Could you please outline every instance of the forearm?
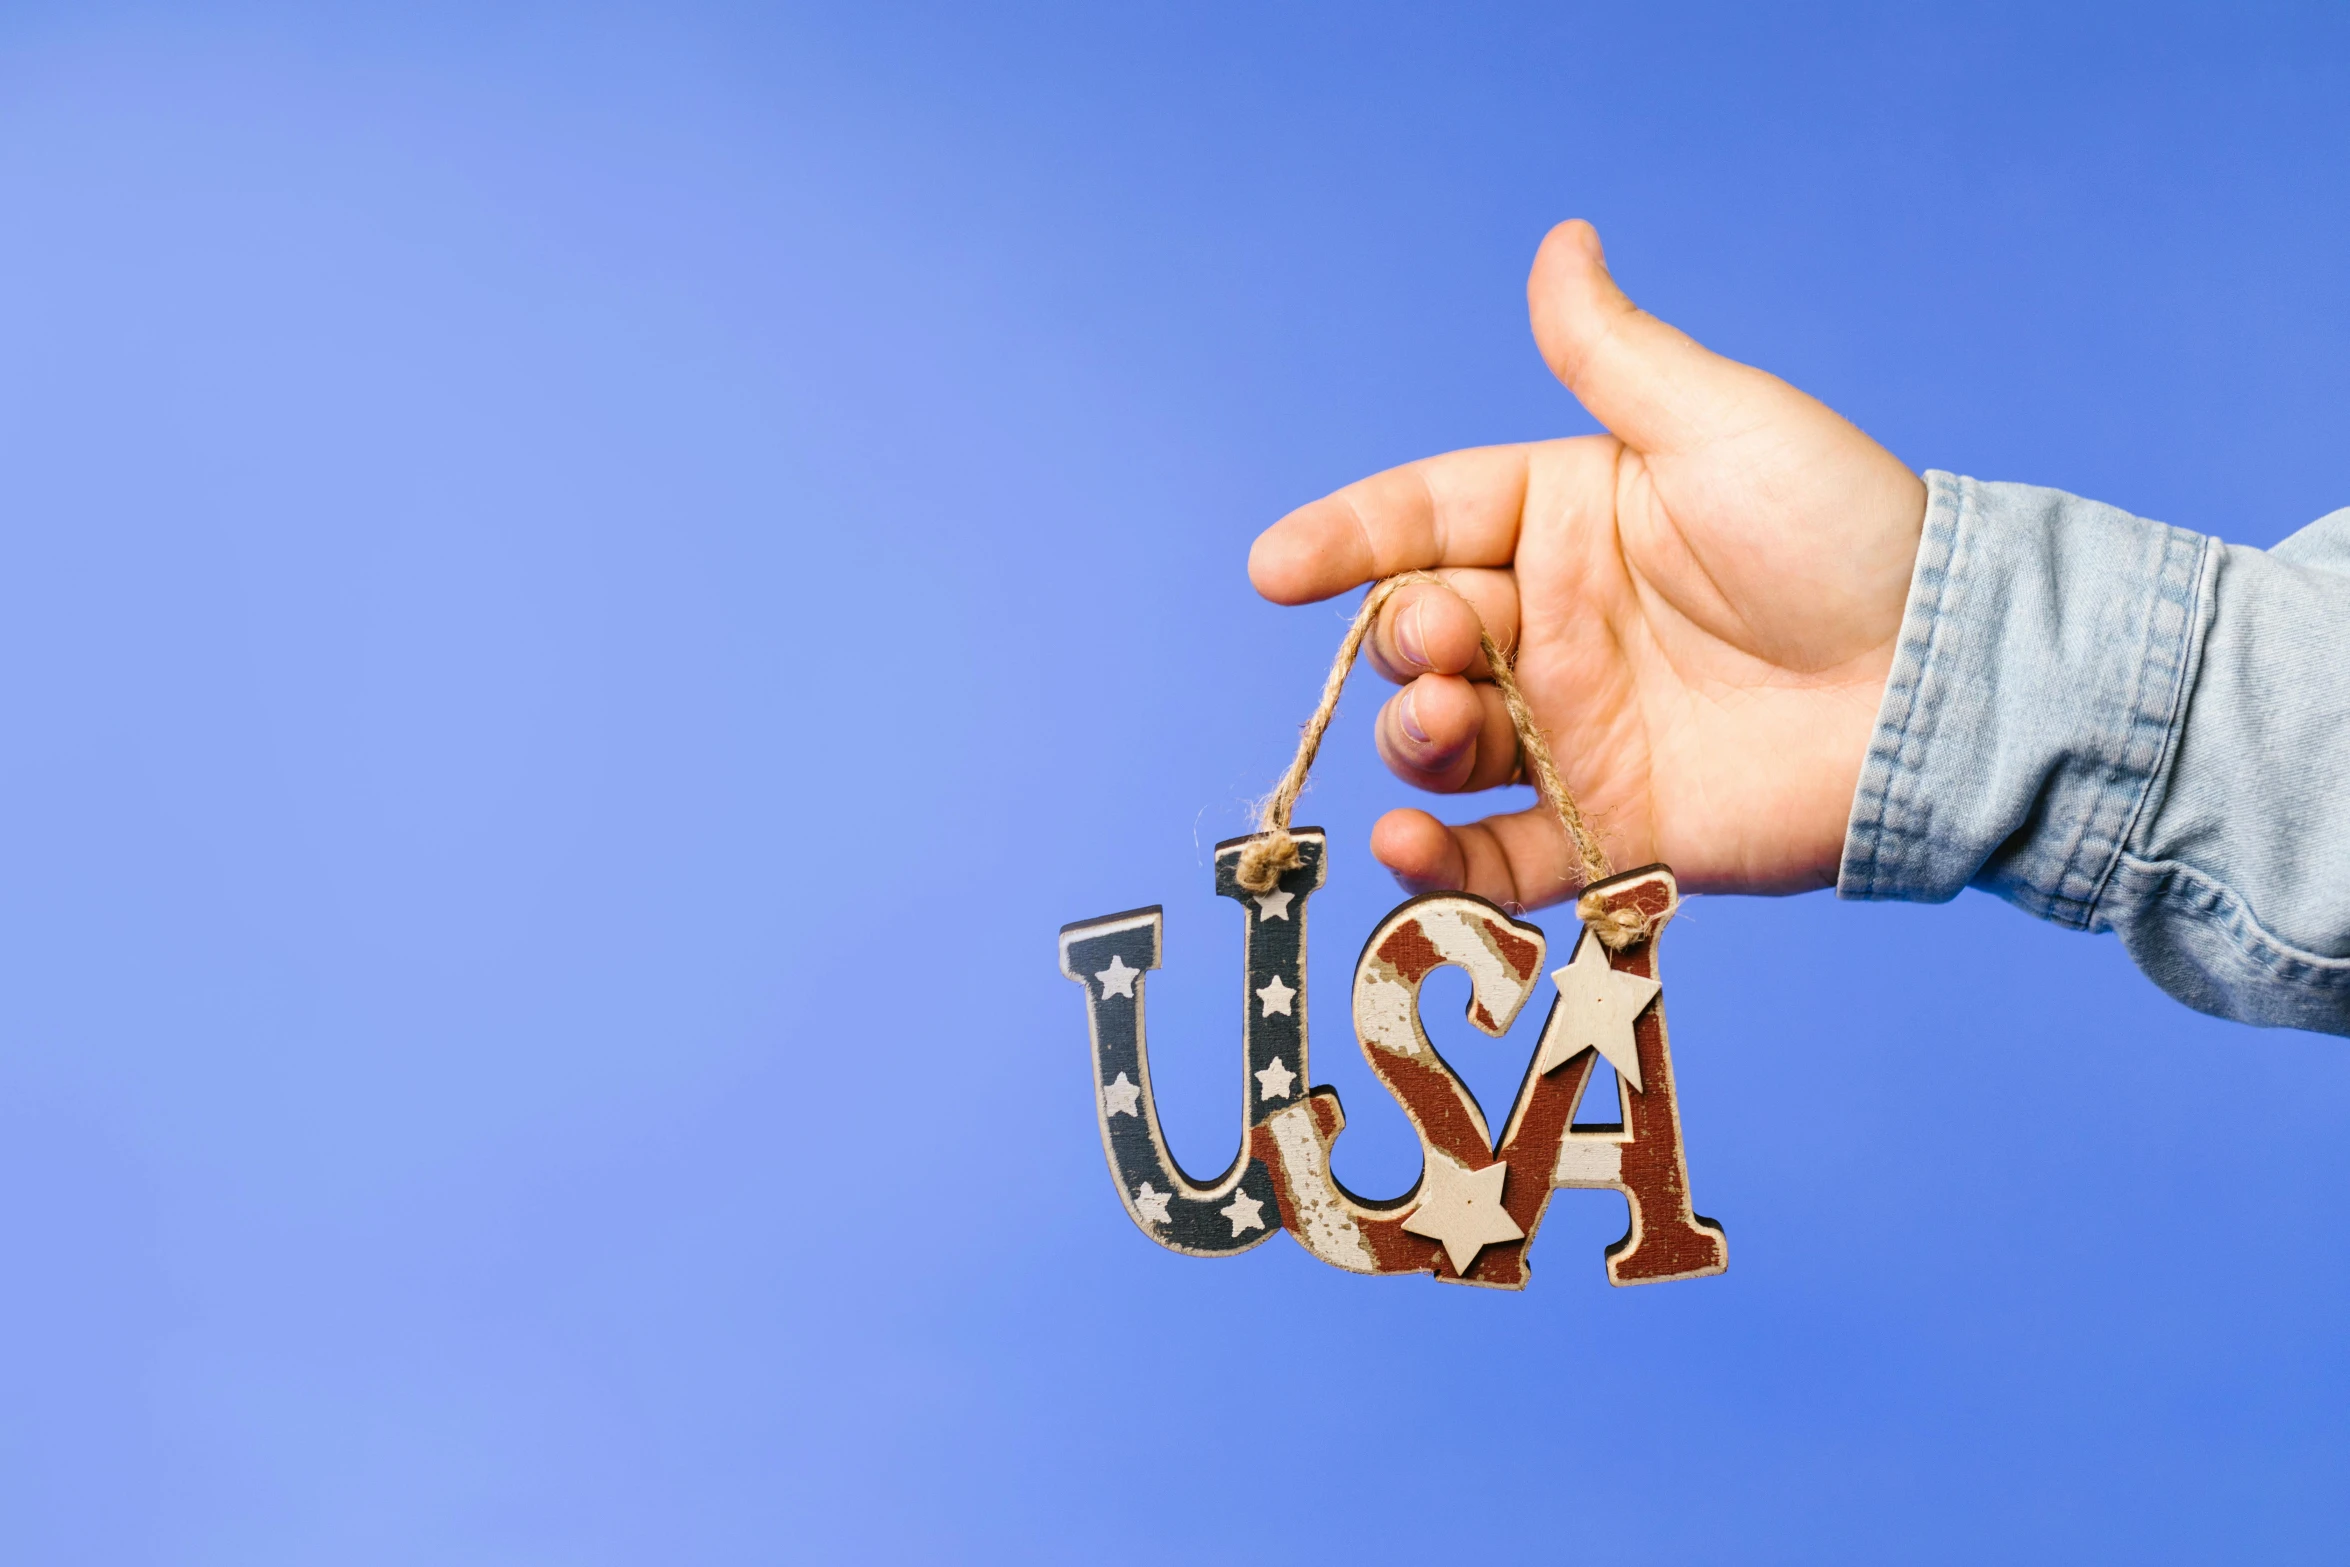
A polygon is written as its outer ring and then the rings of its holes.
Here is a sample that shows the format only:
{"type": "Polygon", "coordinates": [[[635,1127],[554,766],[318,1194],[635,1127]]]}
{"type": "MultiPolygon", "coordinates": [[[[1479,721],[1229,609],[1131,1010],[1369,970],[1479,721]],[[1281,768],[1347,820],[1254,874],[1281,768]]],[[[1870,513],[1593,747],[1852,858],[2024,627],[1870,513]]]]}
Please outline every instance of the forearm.
{"type": "Polygon", "coordinates": [[[2235,547],[2055,491],[1936,474],[1900,642],[1848,825],[1839,882],[1841,896],[1942,901],[1971,883],[2065,926],[2117,932],[2144,971],[2190,1006],[2246,1021],[2350,1034],[2350,570],[2350,513],[2337,514],[2271,553],[2235,547]]]}

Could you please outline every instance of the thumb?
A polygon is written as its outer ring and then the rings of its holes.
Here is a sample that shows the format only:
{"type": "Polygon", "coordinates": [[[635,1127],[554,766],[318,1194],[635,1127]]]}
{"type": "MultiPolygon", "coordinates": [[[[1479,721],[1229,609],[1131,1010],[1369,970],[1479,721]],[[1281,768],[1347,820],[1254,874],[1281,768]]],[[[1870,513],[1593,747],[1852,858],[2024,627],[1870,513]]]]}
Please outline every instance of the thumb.
{"type": "Polygon", "coordinates": [[[1544,239],[1527,280],[1530,312],[1536,343],[1553,372],[1603,425],[1628,445],[1645,453],[1671,452],[1691,447],[1735,424],[1741,405],[1749,407],[1761,383],[1776,386],[1775,378],[1711,352],[1679,330],[1638,309],[1622,292],[1608,271],[1598,235],[1590,223],[1579,219],[1557,225],[1544,239]]]}

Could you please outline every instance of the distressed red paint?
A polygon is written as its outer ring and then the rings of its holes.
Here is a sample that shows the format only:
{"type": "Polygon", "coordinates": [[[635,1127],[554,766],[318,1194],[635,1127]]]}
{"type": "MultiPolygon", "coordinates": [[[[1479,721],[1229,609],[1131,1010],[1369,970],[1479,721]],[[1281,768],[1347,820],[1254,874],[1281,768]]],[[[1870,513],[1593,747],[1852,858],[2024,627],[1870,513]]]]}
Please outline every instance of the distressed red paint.
{"type": "MultiPolygon", "coordinates": [[[[1607,1250],[1610,1279],[1616,1283],[1655,1282],[1714,1274],[1726,1268],[1727,1243],[1720,1225],[1695,1213],[1690,1198],[1664,1011],[1661,1001],[1644,1012],[1634,1026],[1643,1089],[1618,1083],[1628,1140],[1621,1145],[1620,1183],[1632,1208],[1627,1234],[1607,1250]]],[[[1668,869],[1655,865],[1622,877],[1620,889],[1601,884],[1606,907],[1636,909],[1649,923],[1648,937],[1610,955],[1610,965],[1620,971],[1657,979],[1656,938],[1678,904],[1668,869]]]]}
{"type": "Polygon", "coordinates": [[[1378,948],[1377,955],[1414,987],[1430,972],[1445,963],[1441,953],[1425,934],[1417,920],[1400,925],[1378,948]]]}
{"type": "Polygon", "coordinates": [[[1520,937],[1498,922],[1488,920],[1483,923],[1501,957],[1521,979],[1530,978],[1542,958],[1542,949],[1535,943],[1520,937]]]}

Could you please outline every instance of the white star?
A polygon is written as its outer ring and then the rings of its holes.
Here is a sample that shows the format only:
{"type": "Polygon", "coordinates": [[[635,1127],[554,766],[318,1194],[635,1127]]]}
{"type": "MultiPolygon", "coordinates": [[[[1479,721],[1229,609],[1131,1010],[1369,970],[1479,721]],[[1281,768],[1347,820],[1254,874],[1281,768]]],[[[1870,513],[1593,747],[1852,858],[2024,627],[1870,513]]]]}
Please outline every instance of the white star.
{"type": "Polygon", "coordinates": [[[1102,986],[1102,1000],[1118,995],[1133,999],[1133,984],[1143,971],[1128,968],[1123,963],[1122,956],[1113,953],[1112,962],[1106,970],[1098,972],[1095,976],[1102,986]]]}
{"type": "Polygon", "coordinates": [[[1287,1097],[1291,1095],[1297,1074],[1286,1068],[1281,1058],[1276,1055],[1267,1068],[1254,1073],[1260,1087],[1260,1097],[1267,1100],[1287,1097]]]}
{"type": "Polygon", "coordinates": [[[1261,1217],[1262,1202],[1243,1191],[1237,1193],[1230,1204],[1218,1211],[1231,1222],[1233,1237],[1239,1237],[1245,1230],[1266,1228],[1261,1217]]]}
{"type": "Polygon", "coordinates": [[[1138,1117],[1137,1102],[1141,1091],[1139,1085],[1133,1084],[1121,1070],[1112,1082],[1101,1090],[1106,1115],[1121,1114],[1138,1117]]]}
{"type": "Polygon", "coordinates": [[[1167,1207],[1173,1193],[1156,1192],[1147,1181],[1139,1186],[1134,1195],[1134,1207],[1145,1219],[1157,1224],[1171,1223],[1167,1207]]]}
{"type": "Polygon", "coordinates": [[[1288,910],[1294,894],[1288,891],[1276,891],[1256,895],[1254,900],[1260,907],[1260,922],[1276,919],[1287,921],[1289,917],[1288,910]]]}
{"type": "Polygon", "coordinates": [[[1440,1241],[1456,1274],[1465,1275],[1484,1245],[1521,1238],[1524,1232],[1501,1206],[1501,1194],[1508,1167],[1501,1161],[1475,1172],[1432,1149],[1427,1154],[1421,1201],[1402,1223],[1403,1230],[1440,1241]]]}
{"type": "Polygon", "coordinates": [[[1276,972],[1266,986],[1255,991],[1262,1004],[1262,1016],[1269,1016],[1277,1013],[1294,1016],[1290,1003],[1297,992],[1286,984],[1276,972]]]}
{"type": "Polygon", "coordinates": [[[1570,963],[1551,974],[1559,992],[1559,1001],[1545,1030],[1535,1070],[1545,1074],[1587,1048],[1596,1048],[1634,1090],[1643,1090],[1633,1023],[1662,989],[1658,980],[1612,969],[1601,941],[1587,931],[1581,938],[1570,963]]]}

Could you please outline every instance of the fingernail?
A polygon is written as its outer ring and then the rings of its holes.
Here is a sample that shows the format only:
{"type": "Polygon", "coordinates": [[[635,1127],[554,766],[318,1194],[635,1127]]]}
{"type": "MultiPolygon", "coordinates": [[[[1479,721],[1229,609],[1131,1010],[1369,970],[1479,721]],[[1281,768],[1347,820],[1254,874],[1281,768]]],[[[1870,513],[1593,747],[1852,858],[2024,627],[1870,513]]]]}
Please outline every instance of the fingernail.
{"type": "Polygon", "coordinates": [[[1416,687],[1408,688],[1403,695],[1398,711],[1400,725],[1408,737],[1416,743],[1426,745],[1430,738],[1420,725],[1416,716],[1416,687]]]}
{"type": "Polygon", "coordinates": [[[1397,650],[1409,663],[1424,669],[1432,667],[1424,651],[1421,618],[1424,612],[1425,597],[1415,600],[1397,621],[1395,631],[1397,650]]]}

